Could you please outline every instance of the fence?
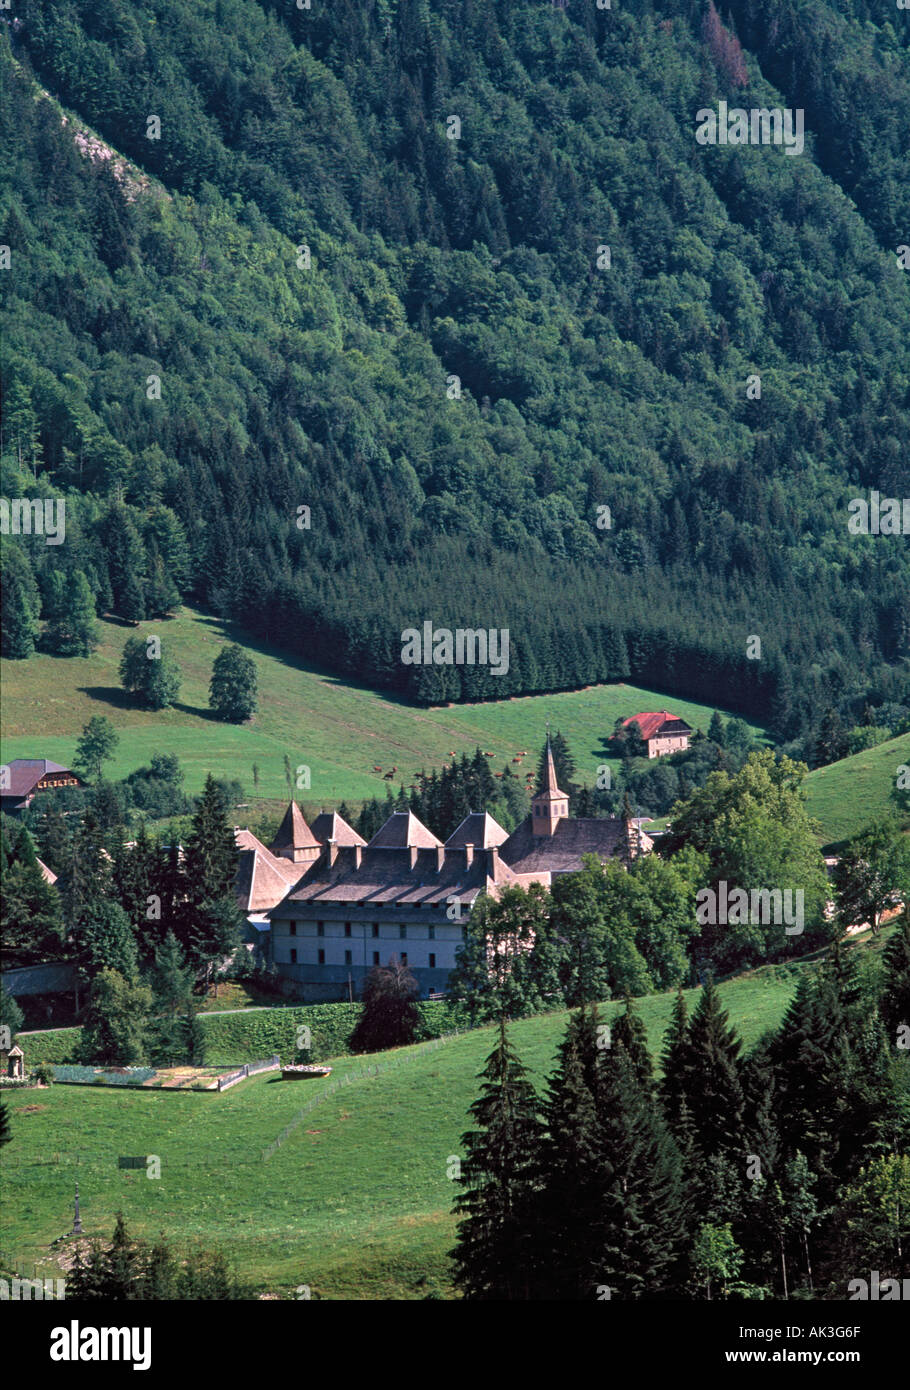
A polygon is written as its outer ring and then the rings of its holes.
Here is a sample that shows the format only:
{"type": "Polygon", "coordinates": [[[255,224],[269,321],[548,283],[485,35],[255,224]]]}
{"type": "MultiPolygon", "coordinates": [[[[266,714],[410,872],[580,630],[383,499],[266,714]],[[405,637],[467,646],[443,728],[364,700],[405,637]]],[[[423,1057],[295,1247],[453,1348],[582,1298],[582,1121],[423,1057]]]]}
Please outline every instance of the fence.
{"type": "Polygon", "coordinates": [[[239,1081],[257,1073],[278,1069],[280,1065],[280,1059],[278,1055],[274,1055],[270,1058],[246,1064],[236,1071],[218,1079],[217,1092],[222,1092],[235,1084],[239,1081]]]}
{"type": "Polygon", "coordinates": [[[426,1043],[410,1050],[406,1056],[400,1056],[382,1063],[364,1066],[360,1071],[350,1072],[334,1081],[323,1091],[300,1110],[290,1123],[262,1153],[262,1162],[267,1161],[277,1150],[313,1109],[322,1103],[339,1090],[359,1079],[363,1079],[396,1069],[408,1064],[414,1057],[435,1050],[444,1045],[449,1039],[458,1035],[458,1029],[454,1032],[431,1040],[426,1043]]]}

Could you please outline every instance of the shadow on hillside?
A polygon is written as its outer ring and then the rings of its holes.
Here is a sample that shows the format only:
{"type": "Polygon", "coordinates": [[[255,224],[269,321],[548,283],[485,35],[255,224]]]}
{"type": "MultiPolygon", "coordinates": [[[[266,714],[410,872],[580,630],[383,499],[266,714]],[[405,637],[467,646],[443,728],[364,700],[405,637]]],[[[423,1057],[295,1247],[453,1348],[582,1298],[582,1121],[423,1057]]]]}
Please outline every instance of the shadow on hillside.
{"type": "Polygon", "coordinates": [[[116,708],[126,710],[135,709],[139,707],[128,692],[119,687],[91,686],[78,687],[80,692],[93,699],[112,705],[116,708]]]}
{"type": "Polygon", "coordinates": [[[269,657],[287,668],[316,676],[328,686],[359,690],[373,694],[379,694],[386,701],[403,709],[413,710],[425,708],[401,692],[388,688],[377,681],[372,684],[353,675],[333,672],[289,650],[251,633],[240,624],[195,610],[194,615],[195,621],[226,642],[236,642],[250,652],[269,657]]]}

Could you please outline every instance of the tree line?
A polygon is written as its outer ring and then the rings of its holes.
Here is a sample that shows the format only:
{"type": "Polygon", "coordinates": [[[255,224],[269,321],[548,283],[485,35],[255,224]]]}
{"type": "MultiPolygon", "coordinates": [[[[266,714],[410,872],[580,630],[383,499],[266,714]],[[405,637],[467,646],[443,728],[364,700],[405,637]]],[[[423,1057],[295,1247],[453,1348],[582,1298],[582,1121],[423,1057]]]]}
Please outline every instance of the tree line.
{"type": "MultiPolygon", "coordinates": [[[[465,1135],[455,1210],[460,1219],[453,1256],[456,1286],[470,1300],[846,1299],[849,1282],[877,1271],[881,1281],[907,1278],[910,1199],[910,1069],[904,1033],[910,1005],[910,922],[906,916],[886,952],[880,977],[863,978],[854,954],[834,946],[816,973],[804,972],[779,1028],[767,1031],[747,1054],[712,981],[706,982],[691,1013],[680,990],[656,1071],[643,1025],[631,1002],[610,1025],[585,1001],[570,1020],[544,1093],[537,1093],[508,1036],[504,1016],[465,1135]]],[[[888,1286],[882,1297],[900,1297],[900,1283],[888,1286]]]]}

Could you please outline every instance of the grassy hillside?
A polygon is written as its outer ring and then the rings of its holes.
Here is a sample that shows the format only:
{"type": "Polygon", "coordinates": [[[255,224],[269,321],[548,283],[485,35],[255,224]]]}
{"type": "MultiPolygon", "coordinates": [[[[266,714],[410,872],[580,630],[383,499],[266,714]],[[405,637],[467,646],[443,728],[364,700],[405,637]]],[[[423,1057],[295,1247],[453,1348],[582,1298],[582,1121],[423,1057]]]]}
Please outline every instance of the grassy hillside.
{"type": "MultiPolygon", "coordinates": [[[[301,1283],[326,1298],[419,1298],[450,1293],[447,1257],[454,1231],[448,1160],[459,1153],[479,1070],[492,1045],[492,1028],[368,1059],[338,1058],[330,1080],[290,1086],[266,1074],[221,1095],[123,1092],[61,1086],[11,1094],[13,1141],[3,1153],[5,1192],[0,1247],[10,1261],[51,1272],[49,1243],[69,1228],[73,1179],[78,1178],[85,1233],[108,1235],[118,1209],[136,1234],[152,1236],[163,1229],[178,1239],[221,1244],[255,1287],[290,1298],[301,1283]],[[119,1154],[157,1154],[161,1159],[161,1180],[117,1168],[119,1154]],[[332,1083],[351,1078],[307,1114],[272,1157],[262,1157],[272,1140],[332,1083]]],[[[723,1000],[748,1045],[780,1020],[803,964],[762,968],[721,985],[723,1000]]],[[[515,1023],[514,1042],[539,1083],[548,1072],[567,1019],[563,1012],[515,1023]]],[[[672,993],[638,1001],[654,1052],[671,1015],[672,993]]],[[[866,959],[878,953],[882,942],[856,943],[866,959]]],[[[623,1006],[610,1003],[605,1018],[623,1006]]]]}
{"type": "Polygon", "coordinates": [[[89,659],[35,656],[27,662],[2,662],[3,695],[2,758],[46,756],[69,764],[81,729],[93,714],[107,714],[122,738],[106,774],[118,779],[162,750],[178,754],[190,793],[200,790],[207,772],[240,779],[253,800],[253,763],[260,767],[259,797],[276,799],[285,795],[284,757],[310,768],[311,790],[298,793],[302,802],[316,806],[384,794],[384,779],[372,767],[399,767],[393,784],[409,783],[421,767],[441,766],[452,753],[472,753],[476,746],[492,751],[495,770],[527,748],[530,756],[512,770],[534,768],[547,718],[566,735],[577,760],[579,780],[595,781],[597,764],[608,760],[603,743],[618,716],[665,707],[706,730],[712,708],[623,684],[596,686],[577,691],[431,709],[412,707],[390,694],[346,682],[248,638],[228,624],[187,609],[166,622],[145,622],[132,629],[110,621],[101,623],[101,645],[89,659]],[[159,634],[183,673],[179,705],[160,713],[135,709],[120,688],[117,670],[123,644],[131,633],[159,634]],[[242,640],[257,661],[260,687],[259,712],[248,725],[237,727],[216,722],[207,710],[208,686],[213,660],[225,640],[242,640]]]}
{"type": "Polygon", "coordinates": [[[825,843],[834,845],[852,836],[878,816],[899,817],[900,813],[891,796],[899,765],[910,765],[910,732],[869,750],[851,756],[810,773],[808,780],[808,810],[824,827],[825,843]]]}

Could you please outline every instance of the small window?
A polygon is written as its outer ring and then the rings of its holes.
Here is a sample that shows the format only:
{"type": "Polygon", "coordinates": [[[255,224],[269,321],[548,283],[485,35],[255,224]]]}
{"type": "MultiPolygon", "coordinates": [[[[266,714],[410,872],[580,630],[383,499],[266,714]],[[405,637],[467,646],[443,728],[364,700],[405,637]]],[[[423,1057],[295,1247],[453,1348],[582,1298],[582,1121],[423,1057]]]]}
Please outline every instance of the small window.
{"type": "Polygon", "coordinates": [[[351,937],[352,933],[352,926],[350,922],[346,922],[344,928],[344,933],[345,937],[351,937]]]}
{"type": "Polygon", "coordinates": [[[402,924],[399,928],[400,939],[406,939],[407,935],[407,929],[406,925],[402,924]]]}
{"type": "Polygon", "coordinates": [[[372,938],[379,938],[379,923],[375,922],[372,925],[372,938]]]}
{"type": "Polygon", "coordinates": [[[436,957],[435,953],[429,953],[429,968],[436,968],[436,957]]]}
{"type": "Polygon", "coordinates": [[[297,926],[296,922],[291,922],[289,925],[289,933],[292,937],[297,935],[297,926]]]}
{"type": "Polygon", "coordinates": [[[408,965],[408,957],[406,952],[401,952],[401,963],[404,967],[408,965]]]}
{"type": "Polygon", "coordinates": [[[325,964],[325,950],[321,948],[318,951],[318,962],[321,966],[325,964]]]}
{"type": "Polygon", "coordinates": [[[317,935],[321,937],[325,935],[324,928],[324,922],[320,921],[317,924],[317,935]]]}
{"type": "Polygon", "coordinates": [[[430,924],[428,931],[428,936],[430,940],[435,940],[435,926],[430,924]]]}
{"type": "Polygon", "coordinates": [[[345,950],[344,957],[344,963],[349,966],[352,962],[352,950],[345,950]]]}
{"type": "Polygon", "coordinates": [[[291,963],[297,963],[297,951],[294,947],[290,951],[290,959],[291,963]]]}
{"type": "Polygon", "coordinates": [[[373,951],[372,955],[373,965],[379,966],[380,962],[380,953],[377,951],[373,951]]]}

